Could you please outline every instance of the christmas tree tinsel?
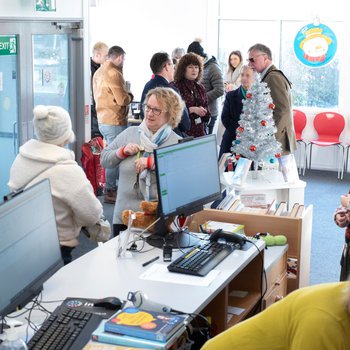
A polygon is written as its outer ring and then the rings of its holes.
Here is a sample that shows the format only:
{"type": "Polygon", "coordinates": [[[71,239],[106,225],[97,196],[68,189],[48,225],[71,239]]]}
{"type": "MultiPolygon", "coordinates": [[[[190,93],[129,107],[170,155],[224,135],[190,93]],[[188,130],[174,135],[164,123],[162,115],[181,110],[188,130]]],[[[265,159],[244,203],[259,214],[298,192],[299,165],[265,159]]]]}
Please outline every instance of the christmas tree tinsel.
{"type": "Polygon", "coordinates": [[[269,161],[273,163],[275,159],[281,156],[281,144],[276,140],[275,135],[277,130],[272,116],[272,112],[275,107],[270,94],[270,90],[265,82],[261,82],[256,78],[251,88],[247,91],[246,100],[243,100],[243,108],[236,134],[236,139],[233,143],[232,151],[236,154],[237,160],[241,155],[256,162],[265,161],[269,161]]]}

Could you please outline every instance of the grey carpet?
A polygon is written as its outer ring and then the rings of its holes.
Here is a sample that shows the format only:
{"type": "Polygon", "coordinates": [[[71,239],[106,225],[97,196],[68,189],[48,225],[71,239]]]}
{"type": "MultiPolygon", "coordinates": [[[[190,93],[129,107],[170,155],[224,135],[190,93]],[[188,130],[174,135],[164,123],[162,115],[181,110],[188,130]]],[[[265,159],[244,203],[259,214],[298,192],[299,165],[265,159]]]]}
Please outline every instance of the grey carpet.
{"type": "MultiPolygon", "coordinates": [[[[334,210],[339,204],[339,199],[341,194],[349,193],[349,186],[350,174],[345,174],[344,180],[338,180],[336,172],[308,170],[305,176],[301,176],[301,180],[307,181],[307,185],[305,191],[305,205],[313,204],[314,208],[313,217],[313,225],[311,255],[311,263],[310,284],[314,284],[338,281],[339,279],[340,268],[339,264],[341,251],[344,240],[344,230],[337,227],[333,221],[333,214],[334,210]]],[[[76,259],[87,252],[96,247],[96,243],[90,242],[84,235],[80,235],[80,244],[73,252],[73,258],[76,259]]],[[[114,206],[110,204],[104,204],[104,213],[107,219],[112,223],[113,210],[114,206]]],[[[103,202],[102,198],[99,199],[103,202]]]]}

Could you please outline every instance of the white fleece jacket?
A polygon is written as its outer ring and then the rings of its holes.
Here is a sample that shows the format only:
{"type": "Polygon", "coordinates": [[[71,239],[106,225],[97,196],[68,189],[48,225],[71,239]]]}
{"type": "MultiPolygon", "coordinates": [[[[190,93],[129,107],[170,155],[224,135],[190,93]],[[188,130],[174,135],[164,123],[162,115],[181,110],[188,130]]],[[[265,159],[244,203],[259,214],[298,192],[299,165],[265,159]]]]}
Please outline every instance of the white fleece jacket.
{"type": "Polygon", "coordinates": [[[77,238],[80,232],[82,226],[89,226],[95,224],[102,214],[102,205],[95,196],[91,185],[82,169],[75,161],[73,152],[62,147],[42,142],[32,139],[19,148],[19,153],[13,163],[10,172],[9,186],[12,190],[16,190],[24,186],[32,185],[46,178],[50,180],[51,189],[60,243],[60,245],[74,247],[78,245],[77,238]]]}

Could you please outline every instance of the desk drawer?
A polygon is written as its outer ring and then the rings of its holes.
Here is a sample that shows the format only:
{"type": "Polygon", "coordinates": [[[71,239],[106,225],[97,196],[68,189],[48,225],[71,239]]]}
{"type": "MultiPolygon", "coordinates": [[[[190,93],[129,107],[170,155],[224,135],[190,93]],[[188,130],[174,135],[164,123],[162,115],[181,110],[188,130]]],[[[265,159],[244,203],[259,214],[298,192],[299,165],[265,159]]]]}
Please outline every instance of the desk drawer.
{"type": "Polygon", "coordinates": [[[281,276],[285,274],[287,271],[287,252],[285,252],[266,272],[267,282],[267,290],[270,290],[275,284],[277,282],[281,280],[281,276]]]}
{"type": "Polygon", "coordinates": [[[276,280],[273,286],[267,292],[263,299],[262,305],[263,309],[265,309],[277,301],[278,301],[283,298],[286,294],[287,290],[287,274],[285,271],[284,274],[280,275],[280,278],[276,280]]]}

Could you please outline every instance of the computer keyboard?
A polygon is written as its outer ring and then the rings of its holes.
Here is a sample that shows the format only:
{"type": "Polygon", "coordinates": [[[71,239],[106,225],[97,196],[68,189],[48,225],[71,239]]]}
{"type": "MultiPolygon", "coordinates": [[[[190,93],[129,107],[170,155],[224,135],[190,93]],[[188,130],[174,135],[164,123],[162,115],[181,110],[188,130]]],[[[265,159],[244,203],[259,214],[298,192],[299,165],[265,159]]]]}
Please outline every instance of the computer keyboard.
{"type": "Polygon", "coordinates": [[[235,248],[233,244],[225,244],[219,243],[215,241],[209,241],[205,243],[194,247],[189,251],[185,253],[178,258],[167,267],[170,272],[174,272],[193,275],[200,276],[204,276],[208,273],[232,252],[235,248]]]}
{"type": "Polygon", "coordinates": [[[81,350],[91,338],[91,334],[98,326],[102,319],[101,316],[86,312],[76,310],[60,305],[53,312],[31,339],[28,344],[28,350],[69,350],[81,350]]]}

